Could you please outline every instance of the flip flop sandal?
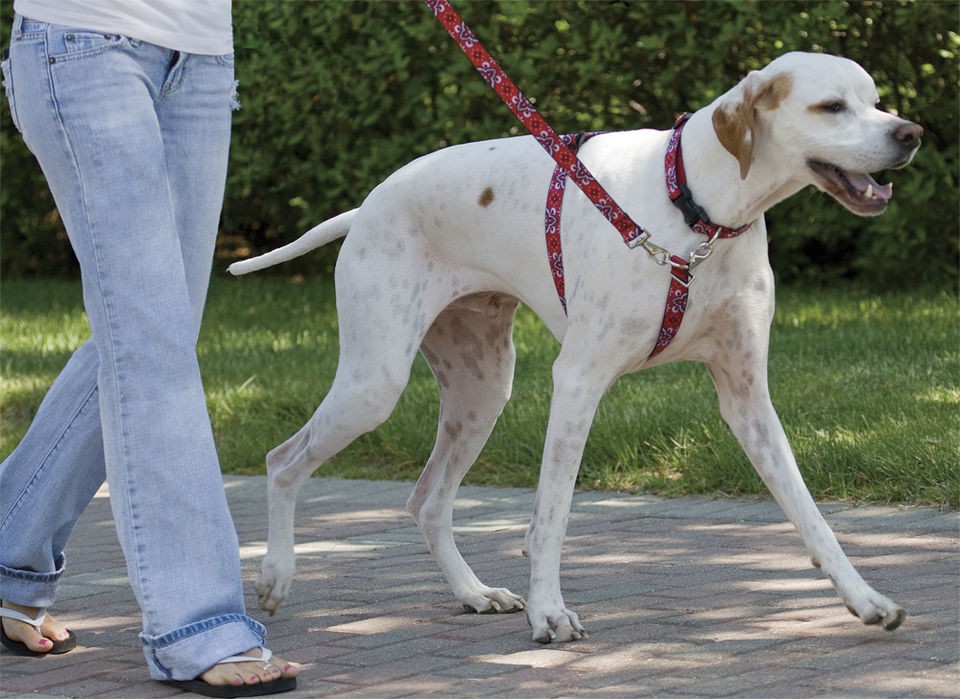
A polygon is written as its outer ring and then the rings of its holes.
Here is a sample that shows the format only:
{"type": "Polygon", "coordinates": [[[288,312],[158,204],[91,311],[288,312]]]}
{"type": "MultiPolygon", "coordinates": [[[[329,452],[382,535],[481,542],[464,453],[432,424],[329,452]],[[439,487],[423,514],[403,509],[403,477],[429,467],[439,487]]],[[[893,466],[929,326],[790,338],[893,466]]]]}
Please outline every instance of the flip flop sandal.
{"type": "MultiPolygon", "coordinates": [[[[68,638],[54,643],[49,651],[40,652],[30,649],[25,643],[9,638],[0,622],[0,641],[12,654],[21,656],[42,657],[48,655],[56,655],[66,653],[74,649],[77,644],[76,634],[68,630],[68,638]]],[[[41,610],[36,618],[32,618],[16,610],[0,606],[0,619],[9,618],[32,626],[41,634],[40,628],[45,619],[45,611],[41,610]]]]}
{"type": "MultiPolygon", "coordinates": [[[[270,695],[294,690],[297,686],[297,679],[293,678],[283,678],[255,684],[231,685],[212,685],[202,680],[198,679],[184,681],[168,680],[162,680],[161,683],[178,688],[182,690],[210,697],[246,697],[270,695]]],[[[219,661],[216,665],[231,663],[252,662],[262,663],[266,668],[273,653],[268,648],[261,648],[261,657],[245,656],[232,656],[219,661]]]]}

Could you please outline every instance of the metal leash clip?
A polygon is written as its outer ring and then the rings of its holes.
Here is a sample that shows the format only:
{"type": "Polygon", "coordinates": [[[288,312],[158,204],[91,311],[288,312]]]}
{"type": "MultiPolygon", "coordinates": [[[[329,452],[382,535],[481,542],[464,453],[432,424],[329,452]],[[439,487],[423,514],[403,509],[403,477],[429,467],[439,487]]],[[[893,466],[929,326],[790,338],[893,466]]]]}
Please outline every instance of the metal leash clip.
{"type": "Polygon", "coordinates": [[[661,266],[669,265],[676,266],[669,251],[649,241],[649,236],[641,242],[641,246],[651,259],[657,264],[661,266]]]}
{"type": "Polygon", "coordinates": [[[720,235],[719,227],[709,238],[709,239],[698,244],[690,254],[688,264],[689,269],[693,269],[709,257],[714,251],[714,244],[720,235]]]}

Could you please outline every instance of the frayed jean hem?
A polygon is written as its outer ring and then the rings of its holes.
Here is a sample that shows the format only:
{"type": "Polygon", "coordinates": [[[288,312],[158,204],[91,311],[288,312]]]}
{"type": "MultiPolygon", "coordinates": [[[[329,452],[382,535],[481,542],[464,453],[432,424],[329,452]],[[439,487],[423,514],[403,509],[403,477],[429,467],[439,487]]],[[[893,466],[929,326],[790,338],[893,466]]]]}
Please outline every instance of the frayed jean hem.
{"type": "Polygon", "coordinates": [[[266,629],[258,622],[242,614],[227,614],[197,622],[160,636],[140,635],[151,678],[155,680],[192,680],[217,663],[225,658],[263,646],[266,629]]]}

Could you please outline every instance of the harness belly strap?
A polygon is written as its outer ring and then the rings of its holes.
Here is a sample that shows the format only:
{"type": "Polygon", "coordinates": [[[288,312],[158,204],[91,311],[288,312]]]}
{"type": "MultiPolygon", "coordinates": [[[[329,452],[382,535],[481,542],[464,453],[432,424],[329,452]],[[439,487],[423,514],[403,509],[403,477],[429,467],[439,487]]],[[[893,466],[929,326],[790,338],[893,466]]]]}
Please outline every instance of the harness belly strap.
{"type": "Polygon", "coordinates": [[[653,349],[648,356],[648,360],[660,353],[670,344],[679,330],[686,310],[689,292],[689,285],[692,278],[685,260],[676,256],[671,256],[671,261],[675,266],[671,272],[671,278],[658,337],[653,349]]]}

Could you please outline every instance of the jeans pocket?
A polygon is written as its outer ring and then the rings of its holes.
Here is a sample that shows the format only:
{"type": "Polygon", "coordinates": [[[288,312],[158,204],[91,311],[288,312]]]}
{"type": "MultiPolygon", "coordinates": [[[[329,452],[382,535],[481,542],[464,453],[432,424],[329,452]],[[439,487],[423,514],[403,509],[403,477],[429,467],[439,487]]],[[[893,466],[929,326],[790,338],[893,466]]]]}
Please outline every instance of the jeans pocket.
{"type": "Polygon", "coordinates": [[[14,87],[10,65],[10,59],[8,58],[0,62],[0,70],[2,73],[3,86],[13,123],[17,130],[21,131],[19,119],[17,114],[14,91],[14,87]]]}
{"type": "Polygon", "coordinates": [[[47,37],[47,46],[51,62],[82,58],[88,56],[97,54],[123,44],[125,40],[121,35],[50,25],[50,30],[47,37]]]}

